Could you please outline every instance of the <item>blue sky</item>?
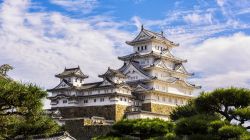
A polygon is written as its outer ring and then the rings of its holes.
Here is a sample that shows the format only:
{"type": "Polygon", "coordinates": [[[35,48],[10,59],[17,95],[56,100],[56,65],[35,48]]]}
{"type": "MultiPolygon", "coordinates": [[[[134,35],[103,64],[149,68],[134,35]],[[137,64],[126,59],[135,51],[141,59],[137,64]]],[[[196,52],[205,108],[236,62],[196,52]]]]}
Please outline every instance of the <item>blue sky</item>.
{"type": "Polygon", "coordinates": [[[194,77],[188,80],[194,83],[202,86],[204,90],[211,90],[215,88],[233,86],[246,87],[250,88],[250,63],[249,59],[250,53],[250,2],[247,0],[241,0],[237,1],[231,0],[150,0],[42,0],[0,0],[0,64],[8,63],[16,68],[10,72],[10,76],[20,81],[35,83],[46,89],[57,85],[59,80],[54,77],[55,74],[60,72],[66,67],[80,66],[85,73],[91,77],[86,82],[99,80],[97,75],[106,71],[107,67],[119,68],[123,63],[117,59],[118,56],[125,55],[132,52],[132,48],[124,43],[125,41],[133,39],[139,31],[142,24],[146,28],[157,32],[164,31],[165,36],[169,39],[181,45],[173,51],[176,56],[189,60],[185,65],[190,72],[197,73],[194,77]]]}

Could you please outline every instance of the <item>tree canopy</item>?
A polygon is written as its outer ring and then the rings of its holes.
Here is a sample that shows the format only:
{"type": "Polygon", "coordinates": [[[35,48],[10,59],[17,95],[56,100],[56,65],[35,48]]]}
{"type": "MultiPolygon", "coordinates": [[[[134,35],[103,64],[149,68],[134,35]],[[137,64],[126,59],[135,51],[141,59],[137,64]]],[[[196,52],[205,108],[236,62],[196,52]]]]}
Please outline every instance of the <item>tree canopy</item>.
{"type": "Polygon", "coordinates": [[[17,136],[28,137],[32,135],[42,134],[47,135],[52,134],[59,130],[59,126],[52,119],[45,115],[45,113],[42,108],[43,106],[42,101],[47,95],[47,93],[37,86],[32,84],[25,84],[18,82],[12,80],[6,77],[6,72],[5,75],[0,77],[0,139],[8,139],[13,138],[17,136]]]}
{"type": "Polygon", "coordinates": [[[174,129],[174,123],[172,122],[166,121],[159,119],[143,119],[129,120],[125,119],[118,122],[114,125],[113,126],[113,131],[106,137],[100,137],[96,139],[140,139],[142,140],[145,139],[161,137],[161,138],[166,137],[170,137],[175,134],[173,133],[174,129]]]}
{"type": "Polygon", "coordinates": [[[202,92],[200,96],[195,99],[191,101],[186,105],[177,107],[170,115],[171,119],[176,120],[176,128],[175,132],[178,135],[188,136],[189,139],[235,139],[250,139],[250,134],[246,130],[250,128],[246,123],[250,117],[250,90],[242,88],[236,88],[232,87],[224,89],[222,88],[209,92],[202,92]]]}

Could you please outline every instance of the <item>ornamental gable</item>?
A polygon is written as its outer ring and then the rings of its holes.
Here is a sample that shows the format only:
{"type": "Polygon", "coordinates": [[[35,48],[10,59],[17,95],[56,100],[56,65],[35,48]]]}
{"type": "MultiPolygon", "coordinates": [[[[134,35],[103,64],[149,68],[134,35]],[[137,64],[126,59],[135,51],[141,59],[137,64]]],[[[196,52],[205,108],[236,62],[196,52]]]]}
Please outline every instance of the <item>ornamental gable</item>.
{"type": "Polygon", "coordinates": [[[108,86],[113,84],[111,83],[107,80],[106,79],[102,82],[103,83],[99,85],[102,86],[108,86]]]}
{"type": "Polygon", "coordinates": [[[146,40],[151,38],[152,37],[148,35],[144,32],[142,30],[139,34],[133,41],[146,40]]]}
{"type": "Polygon", "coordinates": [[[187,71],[182,64],[178,64],[180,65],[175,66],[175,70],[178,72],[183,73],[189,73],[187,71]]]}
{"type": "Polygon", "coordinates": [[[122,72],[126,75],[127,75],[127,81],[130,81],[144,79],[149,79],[149,76],[145,73],[147,72],[141,72],[143,71],[142,69],[140,70],[131,64],[122,72]]]}

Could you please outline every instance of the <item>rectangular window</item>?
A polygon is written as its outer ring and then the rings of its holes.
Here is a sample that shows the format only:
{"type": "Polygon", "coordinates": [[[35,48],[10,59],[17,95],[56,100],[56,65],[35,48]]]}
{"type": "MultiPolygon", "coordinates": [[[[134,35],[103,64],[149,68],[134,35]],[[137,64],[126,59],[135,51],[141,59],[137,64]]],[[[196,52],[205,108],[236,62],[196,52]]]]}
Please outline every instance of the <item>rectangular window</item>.
{"type": "Polygon", "coordinates": [[[88,103],[88,100],[86,99],[85,98],[84,103],[88,103]]]}
{"type": "Polygon", "coordinates": [[[147,45],[143,46],[146,48],[143,49],[147,50],[147,45]]]}
{"type": "Polygon", "coordinates": [[[90,91],[89,90],[88,95],[91,95],[93,93],[90,91]]]}
{"type": "Polygon", "coordinates": [[[67,100],[63,100],[63,103],[67,103],[67,100]]]}
{"type": "Polygon", "coordinates": [[[163,85],[162,90],[165,91],[165,87],[163,85]]]}
{"type": "Polygon", "coordinates": [[[104,102],[104,98],[100,98],[100,102],[104,102]]]}
{"type": "Polygon", "coordinates": [[[96,102],[96,99],[94,99],[94,102],[96,102]]]}
{"type": "Polygon", "coordinates": [[[139,50],[137,51],[140,51],[140,47],[136,48],[139,50]]]}
{"type": "Polygon", "coordinates": [[[170,104],[172,102],[172,98],[170,96],[169,100],[170,104]]]}

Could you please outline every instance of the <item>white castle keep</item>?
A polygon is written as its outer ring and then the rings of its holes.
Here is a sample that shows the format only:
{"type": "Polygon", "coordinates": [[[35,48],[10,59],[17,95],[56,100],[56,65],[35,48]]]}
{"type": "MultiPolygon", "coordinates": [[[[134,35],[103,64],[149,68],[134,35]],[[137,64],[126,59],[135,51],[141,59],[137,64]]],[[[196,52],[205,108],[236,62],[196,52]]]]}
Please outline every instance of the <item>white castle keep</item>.
{"type": "Polygon", "coordinates": [[[170,51],[179,45],[168,40],[162,33],[157,33],[144,29],[142,25],[140,33],[131,41],[125,42],[129,45],[133,47],[133,53],[125,56],[117,57],[125,63],[121,68],[116,70],[109,68],[107,70],[104,74],[98,76],[104,80],[98,82],[90,83],[84,83],[84,79],[89,77],[83,73],[79,67],[66,69],[61,73],[54,76],[60,79],[60,83],[55,88],[47,90],[53,94],[49,98],[51,101],[51,108],[60,112],[61,117],[65,119],[84,117],[91,117],[95,116],[102,117],[108,120],[112,120],[117,121],[123,118],[133,119],[140,118],[159,118],[167,120],[172,109],[178,105],[183,105],[187,103],[189,99],[195,98],[192,94],[194,90],[201,87],[189,83],[185,80],[194,74],[188,73],[183,64],[188,61],[175,57],[170,51]]]}

